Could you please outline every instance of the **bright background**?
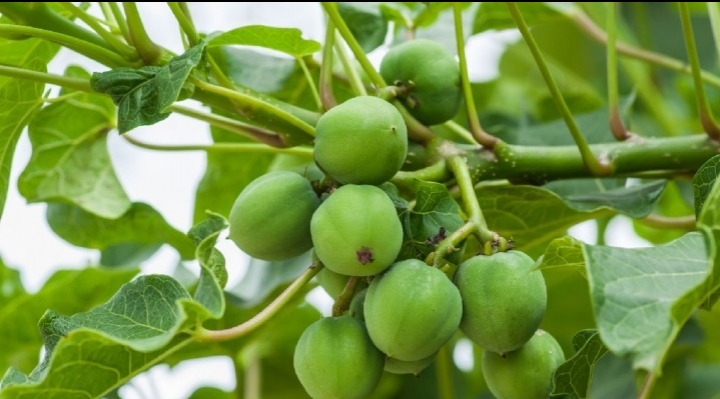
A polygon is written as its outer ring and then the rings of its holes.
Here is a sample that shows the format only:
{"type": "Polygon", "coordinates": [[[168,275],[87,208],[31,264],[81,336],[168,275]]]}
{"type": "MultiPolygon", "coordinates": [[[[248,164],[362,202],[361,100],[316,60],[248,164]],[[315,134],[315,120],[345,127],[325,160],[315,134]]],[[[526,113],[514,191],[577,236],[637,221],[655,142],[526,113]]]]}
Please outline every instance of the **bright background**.
{"type": "MultiPolygon", "coordinates": [[[[46,204],[27,204],[17,191],[16,180],[30,158],[31,148],[27,135],[23,133],[18,144],[12,166],[9,192],[0,226],[0,255],[8,266],[19,269],[27,289],[35,292],[55,270],[62,268],[80,268],[99,262],[99,252],[75,247],[58,238],[49,228],[45,219],[46,204]]],[[[170,224],[182,231],[188,231],[192,223],[195,189],[205,170],[205,154],[201,152],[162,152],[142,149],[131,145],[112,131],[108,143],[111,156],[120,180],[132,201],[146,202],[161,212],[170,224]]],[[[304,37],[322,42],[324,35],[324,20],[319,3],[188,3],[199,32],[207,33],[252,24],[261,24],[282,27],[296,27],[302,30],[304,37]]],[[[162,364],[139,376],[120,391],[124,399],[160,398],[165,399],[185,399],[199,386],[206,385],[232,390],[235,385],[232,362],[224,357],[186,362],[172,369],[162,364]]],[[[514,30],[499,32],[490,32],[472,37],[468,42],[468,59],[471,81],[491,80],[496,76],[499,58],[506,45],[515,42],[521,36],[514,30]]],[[[133,130],[130,135],[143,141],[160,144],[211,144],[208,126],[194,119],[175,114],[158,124],[133,130]]],[[[178,26],[166,3],[142,3],[137,4],[152,40],[178,53],[182,52],[178,26]]],[[[628,218],[616,216],[609,226],[606,243],[611,246],[635,247],[651,245],[635,235],[628,218]]],[[[226,257],[231,286],[242,277],[248,258],[228,240],[219,240],[218,247],[226,257]]],[[[178,261],[177,252],[165,245],[157,254],[142,265],[143,273],[171,273],[178,261]]],[[[105,67],[64,49],[49,65],[49,72],[59,74],[70,64],[77,64],[92,72],[105,71],[105,67]]],[[[571,228],[570,234],[592,245],[596,240],[595,223],[590,221],[571,228]]],[[[326,315],[330,314],[331,300],[320,287],[308,294],[308,300],[326,315]]],[[[455,350],[455,362],[465,370],[473,367],[469,341],[455,350]]],[[[377,67],[387,49],[381,48],[371,53],[371,59],[377,67]]],[[[187,106],[197,107],[197,103],[187,102],[187,106]]]]}

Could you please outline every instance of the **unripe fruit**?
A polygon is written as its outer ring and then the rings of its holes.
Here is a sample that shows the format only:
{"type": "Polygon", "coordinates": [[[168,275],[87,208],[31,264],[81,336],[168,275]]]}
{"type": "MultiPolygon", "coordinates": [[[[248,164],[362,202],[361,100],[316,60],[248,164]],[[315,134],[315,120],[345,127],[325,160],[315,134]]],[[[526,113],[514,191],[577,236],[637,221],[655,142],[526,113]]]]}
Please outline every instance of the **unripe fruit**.
{"type": "Polygon", "coordinates": [[[437,356],[437,352],[425,358],[414,361],[403,361],[392,358],[386,358],[385,363],[384,370],[394,374],[412,374],[417,376],[435,360],[437,356]]]}
{"type": "Polygon", "coordinates": [[[288,259],[302,254],[312,248],[312,240],[310,234],[310,221],[313,214],[320,204],[320,200],[314,191],[309,181],[297,173],[280,171],[268,173],[254,180],[242,191],[236,200],[229,215],[229,237],[237,246],[251,257],[270,261],[288,259]]]}
{"type": "Polygon", "coordinates": [[[360,292],[356,293],[351,302],[349,308],[349,314],[359,320],[365,322],[364,311],[364,302],[369,288],[363,288],[360,292]]]}
{"type": "Polygon", "coordinates": [[[391,265],[399,253],[403,236],[402,227],[391,199],[379,187],[363,185],[345,185],[336,190],[324,201],[313,215],[310,226],[312,238],[317,256],[327,268],[337,273],[352,276],[368,276],[378,274],[391,265]]]}
{"type": "Polygon", "coordinates": [[[407,154],[407,128],[401,115],[394,106],[386,101],[374,96],[359,96],[346,101],[324,113],[316,125],[315,148],[315,159],[320,168],[342,184],[363,184],[378,185],[387,181],[397,173],[403,165],[407,154]]]}
{"type": "Polygon", "coordinates": [[[336,273],[325,267],[318,273],[316,277],[320,285],[331,298],[335,299],[342,293],[350,277],[349,276],[336,273]]]}
{"type": "Polygon", "coordinates": [[[524,346],[512,352],[506,353],[504,357],[496,353],[487,351],[483,352],[481,363],[484,377],[489,389],[497,399],[547,399],[552,388],[553,373],[565,360],[564,354],[559,344],[551,335],[539,329],[524,346]]]}
{"type": "Polygon", "coordinates": [[[340,317],[324,318],[310,325],[302,334],[295,349],[294,356],[294,368],[299,380],[309,395],[314,399],[365,399],[377,385],[382,374],[384,363],[384,356],[371,342],[363,323],[350,316],[340,316],[340,317]]]}
{"type": "Polygon", "coordinates": [[[409,112],[417,119],[425,125],[434,125],[446,122],[451,119],[458,113],[461,103],[460,71],[457,61],[443,46],[436,42],[426,39],[415,39],[401,44],[390,49],[381,62],[380,73],[385,81],[389,84],[398,85],[406,88],[409,94],[402,100],[409,112]]]}
{"type": "Polygon", "coordinates": [[[443,272],[416,259],[408,259],[395,264],[385,273],[375,278],[370,285],[366,296],[364,312],[366,325],[371,338],[376,347],[390,357],[405,361],[413,361],[423,359],[438,351],[452,336],[457,329],[462,315],[462,302],[459,291],[443,272]]]}
{"type": "Polygon", "coordinates": [[[463,300],[463,315],[460,327],[467,337],[484,349],[502,354],[519,348],[532,337],[539,326],[546,310],[547,296],[545,281],[541,272],[534,269],[535,263],[532,258],[519,251],[500,252],[490,256],[478,255],[467,260],[461,264],[455,276],[455,281],[463,300]]]}

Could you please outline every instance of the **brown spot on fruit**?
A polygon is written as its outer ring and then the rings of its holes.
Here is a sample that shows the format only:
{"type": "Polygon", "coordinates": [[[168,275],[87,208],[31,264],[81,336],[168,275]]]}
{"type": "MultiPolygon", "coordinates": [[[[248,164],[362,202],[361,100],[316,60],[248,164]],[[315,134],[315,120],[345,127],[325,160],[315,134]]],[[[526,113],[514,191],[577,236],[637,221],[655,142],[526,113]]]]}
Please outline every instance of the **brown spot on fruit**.
{"type": "Polygon", "coordinates": [[[374,260],[373,256],[373,252],[370,248],[364,247],[363,246],[360,250],[356,251],[357,258],[360,263],[364,265],[368,263],[372,263],[374,260]]]}

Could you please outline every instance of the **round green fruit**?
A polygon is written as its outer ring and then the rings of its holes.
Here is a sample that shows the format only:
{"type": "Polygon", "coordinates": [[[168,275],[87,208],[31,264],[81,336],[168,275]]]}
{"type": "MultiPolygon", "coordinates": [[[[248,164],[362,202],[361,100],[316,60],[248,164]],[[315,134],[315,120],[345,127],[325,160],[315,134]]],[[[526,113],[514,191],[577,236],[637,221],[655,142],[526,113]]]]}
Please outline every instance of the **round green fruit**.
{"type": "Polygon", "coordinates": [[[395,264],[385,273],[375,278],[369,286],[365,301],[364,312],[366,325],[371,338],[376,347],[390,357],[405,361],[414,361],[426,358],[439,350],[452,336],[458,328],[462,314],[462,301],[459,291],[443,272],[416,259],[408,259],[395,264]]]}
{"type": "Polygon", "coordinates": [[[322,180],[324,176],[322,171],[318,167],[313,160],[308,157],[290,154],[281,154],[276,154],[268,169],[269,172],[280,171],[289,171],[297,173],[303,176],[309,181],[322,180]]]}
{"type": "Polygon", "coordinates": [[[365,299],[369,288],[363,288],[360,292],[356,293],[351,302],[349,308],[349,314],[354,317],[361,321],[365,322],[364,311],[364,305],[365,299]]]}
{"type": "Polygon", "coordinates": [[[401,115],[395,107],[386,101],[374,96],[359,96],[346,101],[323,114],[316,126],[314,157],[318,166],[341,184],[363,184],[378,185],[387,181],[397,173],[403,165],[407,154],[407,128],[401,115]]]}
{"type": "Polygon", "coordinates": [[[461,103],[460,69],[453,55],[446,51],[444,47],[438,43],[427,39],[415,39],[401,44],[390,49],[381,62],[380,73],[386,82],[407,89],[407,96],[403,98],[403,102],[411,114],[419,121],[426,125],[434,125],[446,122],[451,119],[458,113],[461,103]]]}
{"type": "Polygon", "coordinates": [[[497,399],[547,399],[551,391],[553,374],[558,367],[565,361],[564,354],[559,344],[551,335],[539,329],[524,346],[503,356],[496,353],[487,351],[483,352],[481,361],[483,374],[489,389],[497,399]]]}
{"type": "Polygon", "coordinates": [[[324,318],[310,325],[301,336],[294,351],[294,366],[297,377],[309,395],[314,399],[364,399],[371,393],[378,383],[382,374],[384,363],[384,356],[372,343],[362,322],[350,316],[340,316],[340,317],[324,318]]]}
{"type": "Polygon", "coordinates": [[[343,291],[350,277],[346,275],[342,275],[334,272],[326,267],[318,273],[316,277],[320,285],[332,299],[336,299],[343,291]]]}
{"type": "Polygon", "coordinates": [[[313,215],[310,226],[312,238],[317,256],[328,269],[337,273],[350,276],[368,276],[380,273],[391,265],[399,253],[402,243],[403,231],[393,203],[384,191],[377,187],[366,185],[346,185],[337,189],[321,204],[313,215]]]}
{"type": "Polygon", "coordinates": [[[542,273],[535,269],[535,261],[521,251],[513,251],[495,253],[490,256],[480,255],[470,258],[461,264],[455,276],[455,282],[463,299],[463,315],[460,327],[467,337],[485,350],[502,354],[519,348],[532,337],[539,326],[545,313],[547,302],[546,286],[542,273]]]}
{"type": "Polygon", "coordinates": [[[256,179],[244,188],[236,200],[229,215],[229,238],[243,251],[252,257],[269,261],[289,259],[302,254],[312,248],[312,241],[310,233],[310,222],[313,214],[320,204],[320,200],[314,191],[309,181],[297,173],[289,172],[271,172],[256,179]]]}
{"type": "Polygon", "coordinates": [[[416,376],[430,365],[437,357],[437,352],[425,358],[414,361],[402,361],[391,357],[386,358],[385,363],[384,370],[394,374],[412,374],[416,376]]]}

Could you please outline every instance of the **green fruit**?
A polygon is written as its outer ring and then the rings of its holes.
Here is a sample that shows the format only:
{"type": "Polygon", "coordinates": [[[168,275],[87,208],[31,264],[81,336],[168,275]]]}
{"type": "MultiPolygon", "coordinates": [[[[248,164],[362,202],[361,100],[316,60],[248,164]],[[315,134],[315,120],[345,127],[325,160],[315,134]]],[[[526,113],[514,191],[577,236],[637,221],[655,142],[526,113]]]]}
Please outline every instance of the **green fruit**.
{"type": "Polygon", "coordinates": [[[310,226],[312,238],[317,256],[328,269],[340,274],[352,276],[368,276],[380,273],[392,264],[400,251],[403,235],[402,228],[393,203],[384,191],[377,187],[365,185],[345,185],[336,190],[324,201],[313,215],[310,226]]]}
{"type": "Polygon", "coordinates": [[[256,179],[244,188],[236,200],[229,215],[229,237],[243,251],[253,258],[271,261],[288,259],[302,254],[311,248],[310,221],[313,214],[321,203],[308,180],[294,172],[271,172],[256,179]]]}
{"type": "Polygon", "coordinates": [[[407,154],[407,128],[401,115],[393,105],[377,97],[369,96],[359,96],[351,99],[331,109],[322,116],[316,125],[315,148],[315,159],[320,168],[342,184],[363,184],[378,185],[387,181],[397,173],[403,165],[407,154]]]}
{"type": "Polygon", "coordinates": [[[416,259],[408,259],[395,264],[385,273],[375,278],[370,285],[366,296],[364,309],[365,321],[371,338],[376,347],[390,357],[405,361],[414,361],[423,359],[438,351],[452,336],[458,328],[462,314],[462,301],[459,291],[443,272],[416,259]]]}
{"type": "Polygon", "coordinates": [[[317,166],[313,160],[308,157],[290,154],[276,154],[268,169],[269,172],[280,171],[289,171],[297,173],[305,177],[310,181],[321,180],[324,176],[322,171],[317,166]]]}
{"type": "Polygon", "coordinates": [[[364,311],[364,303],[368,290],[367,288],[363,288],[360,292],[356,293],[351,302],[349,308],[349,314],[354,317],[361,321],[365,322],[364,311]]]}
{"type": "Polygon", "coordinates": [[[545,281],[541,272],[534,269],[535,261],[521,251],[514,251],[500,252],[490,256],[478,255],[467,260],[461,264],[455,276],[455,282],[463,299],[463,315],[460,327],[467,337],[484,349],[502,354],[519,348],[532,337],[539,326],[546,310],[547,296],[545,281]]]}
{"type": "Polygon", "coordinates": [[[551,391],[553,374],[558,367],[565,362],[565,358],[562,349],[558,343],[551,335],[539,329],[526,344],[517,350],[507,353],[503,356],[489,351],[483,352],[481,363],[484,377],[490,391],[499,399],[547,399],[551,391]]]}
{"type": "Polygon", "coordinates": [[[381,377],[384,363],[384,356],[372,343],[362,322],[350,316],[341,316],[330,318],[324,318],[310,325],[302,334],[295,349],[294,356],[294,366],[297,377],[309,395],[314,399],[365,399],[377,385],[381,377]]]}
{"type": "Polygon", "coordinates": [[[343,291],[350,277],[346,275],[343,275],[336,273],[325,267],[316,275],[318,282],[328,295],[334,299],[338,297],[343,291]]]}
{"type": "Polygon", "coordinates": [[[446,122],[451,119],[458,113],[461,103],[461,97],[460,72],[458,64],[453,55],[446,51],[444,47],[438,43],[427,39],[415,39],[401,44],[390,49],[381,62],[380,73],[387,83],[406,88],[409,92],[403,101],[409,112],[419,121],[426,125],[434,125],[446,122]]]}
{"type": "Polygon", "coordinates": [[[386,358],[385,363],[384,370],[394,374],[412,374],[416,376],[431,364],[437,356],[437,352],[425,358],[414,361],[403,361],[393,358],[386,358]]]}

